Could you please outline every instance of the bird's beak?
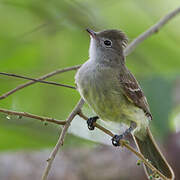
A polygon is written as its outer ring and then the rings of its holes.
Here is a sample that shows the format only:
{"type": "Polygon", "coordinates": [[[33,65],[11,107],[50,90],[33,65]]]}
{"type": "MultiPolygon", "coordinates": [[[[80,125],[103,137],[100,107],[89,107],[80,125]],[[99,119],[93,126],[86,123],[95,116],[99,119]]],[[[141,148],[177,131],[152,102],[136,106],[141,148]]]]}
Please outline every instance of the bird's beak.
{"type": "Polygon", "coordinates": [[[92,38],[96,38],[96,33],[92,30],[88,28],[86,30],[90,35],[92,38]]]}

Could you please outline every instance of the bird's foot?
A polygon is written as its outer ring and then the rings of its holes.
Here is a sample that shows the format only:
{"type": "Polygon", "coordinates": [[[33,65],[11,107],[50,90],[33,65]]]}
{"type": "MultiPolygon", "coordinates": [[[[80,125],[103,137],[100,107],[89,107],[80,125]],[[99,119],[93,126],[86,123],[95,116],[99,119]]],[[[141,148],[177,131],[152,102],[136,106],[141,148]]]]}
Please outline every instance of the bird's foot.
{"type": "Polygon", "coordinates": [[[94,130],[95,126],[94,127],[94,122],[98,121],[96,120],[100,118],[97,116],[92,117],[88,118],[87,123],[88,129],[90,130],[94,130]]]}
{"type": "Polygon", "coordinates": [[[115,146],[123,146],[123,141],[121,141],[121,140],[132,132],[136,127],[137,126],[135,122],[131,122],[130,126],[125,132],[120,135],[114,135],[114,137],[112,139],[112,144],[115,146]]]}
{"type": "Polygon", "coordinates": [[[122,140],[124,136],[123,137],[123,133],[122,135],[114,135],[114,137],[112,139],[112,143],[115,147],[120,146],[121,146],[120,140],[122,140]]]}

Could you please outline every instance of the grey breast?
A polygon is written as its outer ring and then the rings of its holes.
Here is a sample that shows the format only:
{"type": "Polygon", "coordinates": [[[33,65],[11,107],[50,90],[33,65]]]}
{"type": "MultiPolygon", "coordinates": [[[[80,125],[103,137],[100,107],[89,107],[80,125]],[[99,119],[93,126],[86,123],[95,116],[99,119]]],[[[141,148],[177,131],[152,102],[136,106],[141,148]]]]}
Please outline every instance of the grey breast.
{"type": "Polygon", "coordinates": [[[97,115],[99,115],[103,120],[109,119],[113,116],[114,118],[119,117],[119,113],[121,102],[122,97],[121,93],[119,93],[120,89],[118,86],[117,77],[116,79],[117,74],[115,70],[110,67],[102,67],[101,64],[96,63],[92,67],[93,62],[87,61],[82,67],[79,71],[77,77],[78,80],[76,80],[80,93],[88,104],[90,105],[97,115]]]}

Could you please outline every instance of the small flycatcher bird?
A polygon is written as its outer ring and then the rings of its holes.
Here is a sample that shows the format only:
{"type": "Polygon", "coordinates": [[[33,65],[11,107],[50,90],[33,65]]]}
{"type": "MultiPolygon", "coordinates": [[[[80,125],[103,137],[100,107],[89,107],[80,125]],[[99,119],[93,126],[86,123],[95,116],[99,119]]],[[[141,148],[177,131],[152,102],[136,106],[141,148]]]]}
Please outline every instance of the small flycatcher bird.
{"type": "MultiPolygon", "coordinates": [[[[94,129],[93,123],[99,118],[106,121],[113,121],[119,123],[125,123],[129,127],[123,134],[115,135],[112,139],[112,144],[115,146],[120,146],[119,141],[131,132],[140,152],[164,175],[169,179],[174,179],[174,173],[157,146],[151,133],[149,127],[149,123],[152,117],[147,100],[137,81],[130,71],[127,68],[125,64],[125,57],[123,51],[129,41],[126,36],[121,30],[106,30],[99,32],[95,32],[89,28],[87,31],[90,35],[91,39],[89,51],[89,60],[84,63],[78,71],[75,77],[77,88],[80,94],[85,101],[93,110],[98,115],[88,119],[87,123],[90,130],[94,129]]],[[[149,177],[153,172],[147,167],[145,165],[146,172],[149,177]]]]}

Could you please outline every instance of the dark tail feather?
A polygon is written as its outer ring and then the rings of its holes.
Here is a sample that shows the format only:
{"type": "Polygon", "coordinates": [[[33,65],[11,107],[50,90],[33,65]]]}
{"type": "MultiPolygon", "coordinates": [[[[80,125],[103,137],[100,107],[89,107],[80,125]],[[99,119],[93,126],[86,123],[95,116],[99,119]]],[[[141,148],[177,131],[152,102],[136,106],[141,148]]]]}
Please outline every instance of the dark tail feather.
{"type": "MultiPolygon", "coordinates": [[[[148,127],[147,131],[147,135],[143,142],[142,141],[136,137],[134,136],[135,141],[138,147],[140,152],[144,155],[145,158],[149,160],[152,164],[154,166],[165,176],[169,179],[172,180],[174,179],[174,175],[173,171],[166,160],[165,160],[164,156],[163,156],[154,140],[154,139],[148,127]]],[[[152,175],[152,171],[147,167],[145,165],[145,170],[147,175],[149,176],[152,175]]]]}

